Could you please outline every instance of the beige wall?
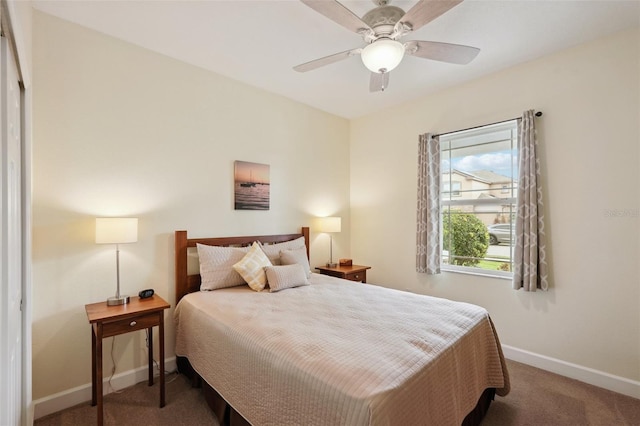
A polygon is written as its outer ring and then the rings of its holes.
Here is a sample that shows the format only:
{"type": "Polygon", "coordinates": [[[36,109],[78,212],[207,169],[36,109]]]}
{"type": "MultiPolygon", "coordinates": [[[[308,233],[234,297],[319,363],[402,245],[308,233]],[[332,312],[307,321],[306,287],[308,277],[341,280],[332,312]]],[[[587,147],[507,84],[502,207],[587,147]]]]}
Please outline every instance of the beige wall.
{"type": "Polygon", "coordinates": [[[640,219],[639,130],[640,108],[640,33],[634,30],[583,45],[473,81],[387,111],[351,121],[351,170],[351,213],[352,257],[359,263],[371,265],[368,281],[402,289],[476,303],[487,308],[494,319],[503,344],[637,381],[640,377],[640,219]],[[552,275],[551,289],[547,292],[526,293],[511,290],[509,281],[450,273],[430,276],[415,273],[415,227],[417,140],[420,133],[450,131],[512,118],[531,108],[543,111],[545,115],[537,121],[550,248],[548,252],[552,275]],[[611,217],[611,211],[621,212],[619,217],[611,217]]]}
{"type": "MultiPolygon", "coordinates": [[[[349,224],[349,192],[348,121],[148,51],[38,12],[34,12],[33,288],[34,292],[33,336],[34,400],[90,382],[90,331],[83,305],[101,301],[115,294],[115,247],[94,244],[94,217],[126,215],[139,217],[139,242],[121,246],[121,283],[123,293],[134,295],[143,288],[153,288],[173,305],[173,230],[186,229],[194,236],[219,236],[294,232],[317,215],[339,215],[349,224]],[[254,161],[271,165],[271,209],[267,212],[233,211],[233,160],[254,161]]],[[[144,332],[116,337],[114,353],[119,373],[145,364],[144,332]]],[[[311,265],[324,262],[328,254],[328,237],[311,233],[311,265]]],[[[334,237],[334,258],[349,254],[349,228],[334,237]]],[[[167,357],[173,356],[174,333],[171,310],[167,316],[167,357]]],[[[110,341],[105,340],[105,373],[111,372],[110,341]]]]}

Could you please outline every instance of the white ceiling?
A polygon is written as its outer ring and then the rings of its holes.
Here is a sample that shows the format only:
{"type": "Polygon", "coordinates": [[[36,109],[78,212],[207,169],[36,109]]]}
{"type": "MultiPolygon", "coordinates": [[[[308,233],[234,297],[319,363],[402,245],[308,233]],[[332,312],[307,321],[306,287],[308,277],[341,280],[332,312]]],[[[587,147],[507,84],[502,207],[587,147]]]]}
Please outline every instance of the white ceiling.
{"type": "MultiPolygon", "coordinates": [[[[482,49],[477,58],[468,65],[454,65],[407,56],[390,75],[390,84],[385,92],[369,93],[369,74],[358,56],[306,73],[298,73],[291,68],[303,62],[364,45],[360,36],[345,29],[296,0],[233,0],[229,1],[209,0],[190,1],[186,0],[33,0],[34,8],[146,48],[346,118],[354,118],[398,104],[571,46],[631,27],[640,26],[640,0],[623,1],[551,0],[547,1],[499,0],[467,0],[414,33],[405,36],[402,40],[427,40],[470,45],[482,49]]],[[[345,1],[343,4],[359,16],[375,6],[370,0],[345,1]]],[[[391,3],[407,11],[416,1],[396,0],[391,3]]]]}

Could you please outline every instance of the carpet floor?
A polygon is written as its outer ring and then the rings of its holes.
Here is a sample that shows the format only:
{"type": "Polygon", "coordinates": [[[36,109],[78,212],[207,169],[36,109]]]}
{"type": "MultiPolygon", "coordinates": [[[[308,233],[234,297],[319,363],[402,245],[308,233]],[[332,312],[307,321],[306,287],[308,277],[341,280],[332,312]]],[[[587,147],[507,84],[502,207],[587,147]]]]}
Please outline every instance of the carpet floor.
{"type": "MultiPolygon", "coordinates": [[[[507,361],[511,379],[511,393],[505,397],[496,397],[481,426],[538,426],[542,425],[549,426],[640,426],[640,400],[619,394],[512,361],[507,361]]],[[[204,400],[201,390],[191,388],[190,383],[183,375],[167,375],[166,406],[160,410],[158,386],[149,387],[143,382],[119,392],[105,396],[104,425],[209,425],[218,426],[217,421],[204,400]]],[[[96,423],[96,409],[87,402],[36,420],[34,426],[91,425],[96,423]]]]}

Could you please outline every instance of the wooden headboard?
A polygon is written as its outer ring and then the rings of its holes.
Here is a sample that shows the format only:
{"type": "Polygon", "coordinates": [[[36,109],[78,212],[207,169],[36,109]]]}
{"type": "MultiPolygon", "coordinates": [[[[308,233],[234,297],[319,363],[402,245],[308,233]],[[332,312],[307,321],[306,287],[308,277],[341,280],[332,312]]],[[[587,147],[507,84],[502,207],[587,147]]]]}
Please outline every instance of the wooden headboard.
{"type": "Polygon", "coordinates": [[[301,227],[301,233],[276,235],[258,236],[223,237],[205,238],[188,238],[186,230],[175,231],[175,269],[176,279],[175,294],[176,298],[175,303],[177,304],[183,296],[189,293],[199,291],[201,279],[200,274],[188,275],[187,264],[188,249],[199,244],[214,246],[246,246],[250,245],[255,241],[259,241],[264,244],[271,244],[289,241],[304,236],[307,254],[309,259],[309,227],[301,227]]]}

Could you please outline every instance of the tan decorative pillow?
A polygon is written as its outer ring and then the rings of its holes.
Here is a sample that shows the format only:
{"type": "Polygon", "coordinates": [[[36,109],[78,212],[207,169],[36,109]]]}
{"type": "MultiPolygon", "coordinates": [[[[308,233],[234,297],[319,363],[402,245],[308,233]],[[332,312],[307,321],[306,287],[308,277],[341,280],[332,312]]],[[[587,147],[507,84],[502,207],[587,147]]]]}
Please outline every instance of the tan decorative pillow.
{"type": "Polygon", "coordinates": [[[264,268],[272,265],[269,259],[262,250],[257,242],[254,242],[249,251],[239,262],[233,265],[233,267],[254,291],[259,291],[263,290],[267,282],[267,278],[265,274],[264,268]]]}
{"type": "Polygon", "coordinates": [[[280,252],[280,256],[281,264],[284,265],[300,264],[303,268],[308,279],[311,273],[310,266],[307,256],[306,247],[302,248],[289,250],[284,250],[280,252]]]}
{"type": "Polygon", "coordinates": [[[310,285],[303,267],[298,264],[293,264],[291,265],[269,266],[265,267],[265,271],[271,292],[276,292],[284,289],[302,286],[310,285]]]}
{"type": "Polygon", "coordinates": [[[233,265],[242,259],[248,251],[250,247],[242,248],[211,246],[197,244],[197,248],[201,279],[200,290],[212,290],[242,285],[246,282],[242,278],[233,268],[233,265]]]}
{"type": "Polygon", "coordinates": [[[281,243],[269,244],[261,244],[261,247],[265,254],[266,254],[273,265],[280,265],[280,252],[284,250],[290,250],[294,249],[305,248],[305,241],[304,237],[299,237],[297,239],[281,243]]]}

